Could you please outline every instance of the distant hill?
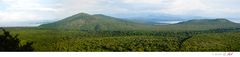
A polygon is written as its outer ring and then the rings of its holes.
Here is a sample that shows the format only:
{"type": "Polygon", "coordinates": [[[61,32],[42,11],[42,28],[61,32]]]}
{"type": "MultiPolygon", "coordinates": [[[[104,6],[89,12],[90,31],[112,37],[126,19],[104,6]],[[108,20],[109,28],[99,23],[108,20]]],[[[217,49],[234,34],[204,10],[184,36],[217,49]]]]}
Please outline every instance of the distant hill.
{"type": "Polygon", "coordinates": [[[45,28],[49,28],[66,29],[71,29],[88,30],[136,30],[146,28],[150,28],[150,26],[144,24],[138,23],[127,21],[121,19],[108,16],[100,14],[91,15],[86,13],[80,13],[75,15],[74,15],[58,21],[56,22],[51,23],[47,24],[40,25],[39,27],[45,28]]]}
{"type": "Polygon", "coordinates": [[[201,25],[205,24],[203,25],[208,24],[237,24],[226,19],[197,19],[195,20],[191,20],[178,23],[179,24],[203,24],[201,25]]]}
{"type": "Polygon", "coordinates": [[[168,30],[203,30],[214,29],[229,28],[235,28],[240,27],[240,24],[236,23],[233,22],[226,19],[197,19],[195,20],[191,20],[180,22],[175,24],[167,25],[159,26],[159,29],[168,30]]]}
{"type": "Polygon", "coordinates": [[[163,22],[174,21],[184,21],[182,20],[186,21],[192,19],[199,19],[210,18],[208,17],[197,16],[185,15],[187,16],[183,15],[175,15],[160,13],[149,13],[146,12],[142,13],[128,13],[124,14],[112,15],[112,16],[121,18],[132,21],[137,22],[139,22],[149,24],[159,24],[159,22],[163,22]]]}

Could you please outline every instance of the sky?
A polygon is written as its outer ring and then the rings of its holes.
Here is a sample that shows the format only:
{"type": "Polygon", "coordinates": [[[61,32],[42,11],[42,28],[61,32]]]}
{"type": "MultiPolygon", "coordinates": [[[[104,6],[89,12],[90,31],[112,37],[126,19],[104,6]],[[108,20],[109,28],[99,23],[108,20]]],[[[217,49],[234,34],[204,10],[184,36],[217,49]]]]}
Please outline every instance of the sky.
{"type": "Polygon", "coordinates": [[[240,0],[0,0],[0,26],[36,26],[43,23],[59,20],[72,15],[83,12],[85,13],[94,14],[104,14],[112,16],[118,16],[124,14],[135,14],[148,13],[176,15],[185,16],[199,16],[203,17],[224,18],[229,18],[229,20],[240,23],[240,0]]]}

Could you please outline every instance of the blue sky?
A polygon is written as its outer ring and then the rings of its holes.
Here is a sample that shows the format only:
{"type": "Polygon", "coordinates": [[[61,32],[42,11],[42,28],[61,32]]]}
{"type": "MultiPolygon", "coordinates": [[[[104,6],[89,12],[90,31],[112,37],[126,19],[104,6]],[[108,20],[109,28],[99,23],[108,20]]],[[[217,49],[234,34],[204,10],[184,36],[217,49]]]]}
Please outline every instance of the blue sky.
{"type": "Polygon", "coordinates": [[[35,26],[40,24],[42,24],[38,22],[45,22],[62,19],[71,15],[82,12],[93,14],[106,14],[111,16],[115,16],[123,14],[128,14],[154,13],[175,15],[188,16],[200,16],[204,17],[221,18],[230,18],[232,21],[240,23],[240,0],[0,0],[0,26],[35,26]]]}

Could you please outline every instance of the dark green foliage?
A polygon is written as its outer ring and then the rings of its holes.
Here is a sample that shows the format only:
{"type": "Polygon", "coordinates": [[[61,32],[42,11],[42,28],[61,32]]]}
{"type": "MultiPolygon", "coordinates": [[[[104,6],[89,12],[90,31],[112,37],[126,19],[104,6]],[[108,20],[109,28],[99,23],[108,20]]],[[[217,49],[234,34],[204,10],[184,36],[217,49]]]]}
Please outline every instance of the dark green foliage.
{"type": "Polygon", "coordinates": [[[100,31],[101,29],[101,27],[98,23],[95,27],[95,31],[100,31]]]}
{"type": "Polygon", "coordinates": [[[32,42],[26,42],[28,43],[24,45],[20,45],[20,41],[17,37],[19,36],[17,35],[13,36],[9,34],[11,33],[9,32],[4,29],[2,29],[3,31],[3,35],[0,35],[0,51],[33,51],[33,48],[30,46],[34,43],[32,42]]]}
{"type": "Polygon", "coordinates": [[[171,31],[96,31],[98,32],[93,31],[89,31],[69,30],[56,30],[52,29],[32,28],[9,28],[7,29],[13,31],[13,33],[17,33],[22,34],[18,37],[23,40],[31,41],[35,42],[33,44],[34,51],[89,51],[113,51],[117,52],[124,51],[132,51],[130,52],[137,51],[189,51],[240,51],[240,29],[238,28],[226,29],[219,29],[200,31],[183,31],[179,32],[171,31]]]}
{"type": "Polygon", "coordinates": [[[193,35],[191,33],[187,32],[183,32],[183,34],[181,35],[177,35],[178,40],[179,38],[178,45],[179,50],[180,52],[183,46],[183,43],[189,39],[192,38],[193,35]]]}

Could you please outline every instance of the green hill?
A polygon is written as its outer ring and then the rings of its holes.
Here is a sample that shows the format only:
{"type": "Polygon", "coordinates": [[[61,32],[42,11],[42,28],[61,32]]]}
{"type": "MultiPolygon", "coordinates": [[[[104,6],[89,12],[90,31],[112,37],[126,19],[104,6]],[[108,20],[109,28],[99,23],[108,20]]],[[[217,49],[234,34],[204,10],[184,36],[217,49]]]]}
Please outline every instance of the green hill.
{"type": "Polygon", "coordinates": [[[237,24],[226,19],[198,19],[196,20],[191,20],[178,23],[176,24],[189,24],[202,25],[206,25],[213,24],[211,25],[218,24],[237,24]]]}
{"type": "Polygon", "coordinates": [[[240,27],[240,24],[232,22],[226,19],[199,19],[197,20],[193,20],[185,21],[178,23],[169,25],[165,25],[159,26],[159,29],[166,30],[203,30],[216,29],[231,28],[236,28],[240,27]]]}
{"type": "Polygon", "coordinates": [[[93,31],[100,31],[98,30],[105,31],[119,31],[136,30],[143,30],[154,31],[158,30],[163,31],[180,31],[203,30],[216,29],[229,28],[233,28],[240,27],[240,25],[236,23],[230,21],[226,19],[203,19],[193,20],[185,21],[178,23],[174,24],[162,25],[154,25],[146,24],[139,22],[134,22],[127,20],[125,20],[117,18],[104,15],[100,14],[91,15],[89,14],[84,13],[80,13],[75,15],[74,15],[58,21],[56,22],[51,23],[47,24],[40,25],[39,27],[44,28],[64,29],[85,30],[84,31],[88,30],[93,31]]]}
{"type": "Polygon", "coordinates": [[[81,13],[74,15],[66,18],[62,20],[52,23],[40,25],[39,27],[48,28],[66,29],[72,29],[89,30],[136,30],[145,28],[149,28],[152,26],[148,26],[144,24],[131,22],[130,21],[126,21],[121,19],[108,16],[100,14],[91,15],[89,14],[84,13],[81,13]]]}

